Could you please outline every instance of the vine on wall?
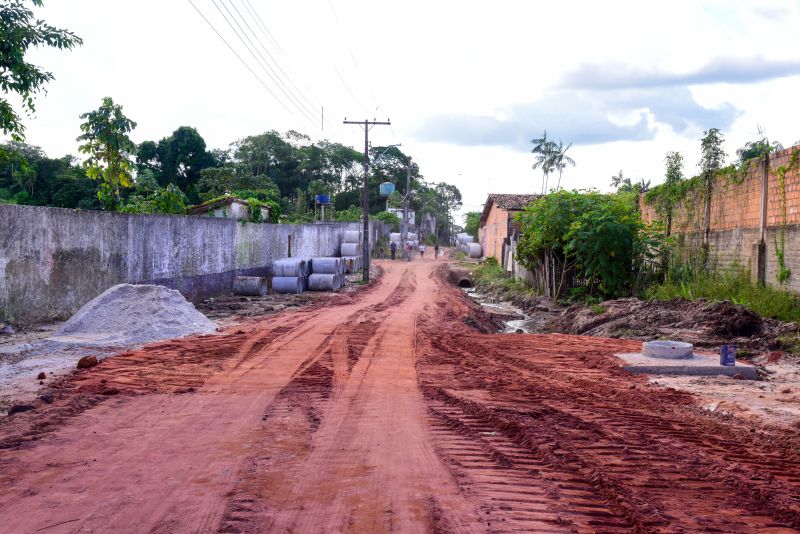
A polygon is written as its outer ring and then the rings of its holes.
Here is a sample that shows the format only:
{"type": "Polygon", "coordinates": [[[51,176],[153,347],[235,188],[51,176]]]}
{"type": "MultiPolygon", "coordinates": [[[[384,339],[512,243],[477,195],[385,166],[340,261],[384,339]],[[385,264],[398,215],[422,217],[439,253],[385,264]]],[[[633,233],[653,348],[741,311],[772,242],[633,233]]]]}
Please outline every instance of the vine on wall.
{"type": "Polygon", "coordinates": [[[780,284],[786,283],[791,275],[791,270],[786,267],[785,260],[785,230],[787,223],[787,205],[785,179],[787,173],[794,170],[797,170],[800,165],[800,150],[794,150],[790,157],[789,164],[785,166],[781,166],[776,169],[779,184],[781,201],[781,225],[779,235],[775,237],[774,241],[778,266],[776,277],[780,284]]]}

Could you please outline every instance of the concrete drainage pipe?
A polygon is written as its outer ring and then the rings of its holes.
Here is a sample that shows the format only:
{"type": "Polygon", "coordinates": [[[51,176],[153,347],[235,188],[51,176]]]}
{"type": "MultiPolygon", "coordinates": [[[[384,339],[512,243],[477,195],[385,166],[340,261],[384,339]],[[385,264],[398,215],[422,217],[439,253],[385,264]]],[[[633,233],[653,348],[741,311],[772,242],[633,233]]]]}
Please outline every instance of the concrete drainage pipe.
{"type": "Polygon", "coordinates": [[[361,243],[361,235],[360,231],[354,230],[349,230],[344,232],[343,238],[343,242],[348,243],[361,243]]]}
{"type": "Polygon", "coordinates": [[[273,263],[273,276],[280,277],[298,277],[305,276],[307,268],[305,260],[301,258],[289,258],[285,259],[277,260],[273,263]]]}
{"type": "Polygon", "coordinates": [[[692,358],[693,354],[693,345],[689,343],[673,341],[652,341],[643,343],[642,355],[649,357],[667,359],[683,359],[692,358]]]}
{"type": "Polygon", "coordinates": [[[272,288],[275,293],[302,293],[304,288],[304,277],[286,277],[280,276],[272,278],[272,288]]]}
{"type": "Polygon", "coordinates": [[[320,274],[314,273],[308,277],[308,287],[310,291],[335,291],[338,287],[338,277],[341,276],[337,273],[325,274],[320,274]]]}
{"type": "Polygon", "coordinates": [[[476,243],[470,243],[466,244],[467,250],[467,255],[471,258],[480,258],[482,255],[482,248],[480,244],[476,243]]]}
{"type": "Polygon", "coordinates": [[[341,262],[341,258],[331,257],[312,258],[312,274],[331,274],[340,272],[341,268],[340,264],[341,262]]]}
{"type": "Polygon", "coordinates": [[[268,290],[266,277],[240,276],[234,277],[233,286],[233,294],[237,295],[254,296],[262,296],[267,295],[268,290]]]}
{"type": "Polygon", "coordinates": [[[359,254],[359,250],[361,247],[361,245],[357,243],[342,243],[341,248],[341,256],[355,256],[359,254]]]}

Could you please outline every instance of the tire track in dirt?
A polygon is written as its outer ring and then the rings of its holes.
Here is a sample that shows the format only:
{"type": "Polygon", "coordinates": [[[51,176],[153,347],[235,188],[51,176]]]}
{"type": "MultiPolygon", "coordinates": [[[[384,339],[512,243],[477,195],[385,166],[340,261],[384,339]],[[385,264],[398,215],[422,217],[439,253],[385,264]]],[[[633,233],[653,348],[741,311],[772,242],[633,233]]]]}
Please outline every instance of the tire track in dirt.
{"type": "MultiPolygon", "coordinates": [[[[386,296],[377,284],[362,291],[359,297],[341,295],[324,308],[286,313],[256,323],[255,331],[244,326],[241,333],[212,337],[218,345],[213,357],[226,361],[221,370],[210,371],[203,385],[189,396],[153,392],[149,387],[144,394],[124,395],[75,415],[70,425],[62,426],[27,449],[19,449],[3,456],[0,477],[0,522],[13,532],[27,532],[80,515],[81,520],[70,524],[69,529],[116,531],[184,532],[215,531],[226,508],[227,495],[244,460],[256,446],[258,422],[277,394],[294,376],[308,355],[324,345],[326,337],[347,316],[384,301],[386,296]]],[[[165,358],[172,354],[178,367],[186,357],[184,343],[194,346],[192,339],[161,344],[165,358]]],[[[175,374],[168,374],[165,389],[173,389],[175,374]]],[[[310,367],[309,374],[318,373],[322,364],[310,367]]],[[[100,372],[103,364],[90,370],[89,375],[100,372]]],[[[74,397],[86,396],[87,387],[74,397]]]]}
{"type": "MultiPolygon", "coordinates": [[[[413,363],[415,310],[421,309],[424,301],[417,292],[415,271],[408,270],[407,263],[387,270],[402,272],[397,284],[382,302],[362,309],[358,315],[335,329],[328,341],[328,348],[313,365],[324,362],[331,371],[332,381],[325,395],[304,392],[302,406],[276,402],[266,418],[260,441],[266,445],[249,460],[240,477],[234,502],[263,503],[257,510],[248,504],[251,513],[237,516],[235,530],[242,532],[288,531],[299,532],[370,532],[413,531],[448,532],[454,530],[472,530],[463,519],[464,511],[450,505],[453,496],[447,491],[435,491],[437,472],[443,483],[448,485],[448,478],[431,447],[418,441],[424,432],[424,405],[417,389],[413,363]],[[318,424],[310,424],[301,411],[310,409],[321,418],[318,424]],[[275,476],[283,482],[279,491],[274,484],[275,476]],[[394,390],[402,383],[400,397],[394,390]],[[387,388],[387,380],[395,384],[387,388]]],[[[281,395],[288,399],[304,390],[302,381],[309,369],[289,384],[281,395]]]]}
{"type": "Polygon", "coordinates": [[[724,420],[701,411],[690,394],[647,387],[644,379],[623,373],[611,353],[631,351],[631,343],[566,336],[481,335],[459,324],[443,332],[440,313],[466,317],[470,305],[457,293],[450,298],[456,304],[428,315],[421,325],[419,374],[422,387],[428,399],[438,448],[463,486],[469,486],[497,531],[516,528],[537,531],[647,531],[792,532],[800,525],[797,514],[800,507],[800,472],[798,439],[782,432],[724,420]],[[580,493],[561,494],[551,484],[565,475],[580,493]],[[498,494],[485,478],[490,472],[504,491],[498,494]],[[573,500],[577,495],[594,503],[586,510],[573,500]],[[527,492],[535,494],[530,498],[519,498],[527,492]]]}

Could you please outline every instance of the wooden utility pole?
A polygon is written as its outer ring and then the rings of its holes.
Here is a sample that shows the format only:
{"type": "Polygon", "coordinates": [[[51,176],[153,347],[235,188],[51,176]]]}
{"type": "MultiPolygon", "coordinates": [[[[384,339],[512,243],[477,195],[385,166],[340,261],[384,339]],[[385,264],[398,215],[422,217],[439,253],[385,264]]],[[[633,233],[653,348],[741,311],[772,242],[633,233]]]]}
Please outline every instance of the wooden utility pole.
{"type": "Polygon", "coordinates": [[[363,236],[362,249],[363,279],[365,283],[369,281],[370,256],[369,231],[369,142],[368,135],[371,128],[376,125],[391,125],[390,121],[370,121],[365,119],[364,121],[349,121],[345,118],[342,124],[349,125],[358,125],[362,127],[365,135],[364,156],[364,172],[362,198],[363,236]]]}
{"type": "Polygon", "coordinates": [[[406,186],[404,200],[403,218],[402,227],[403,232],[401,237],[404,256],[407,261],[411,261],[412,250],[410,253],[407,249],[408,233],[408,211],[410,198],[411,184],[411,161],[409,157],[407,165],[406,182],[406,186]]]}

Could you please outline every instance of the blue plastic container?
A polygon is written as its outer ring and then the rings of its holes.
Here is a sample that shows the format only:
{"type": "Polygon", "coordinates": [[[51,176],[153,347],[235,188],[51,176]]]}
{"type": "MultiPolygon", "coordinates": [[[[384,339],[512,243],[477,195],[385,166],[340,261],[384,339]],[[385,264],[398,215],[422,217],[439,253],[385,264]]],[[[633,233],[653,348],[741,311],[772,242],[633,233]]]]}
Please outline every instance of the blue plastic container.
{"type": "Polygon", "coordinates": [[[380,195],[385,197],[391,195],[395,190],[395,185],[390,182],[381,183],[379,187],[380,195]]]}
{"type": "Polygon", "coordinates": [[[722,345],[720,352],[720,366],[736,366],[736,345],[722,345]]]}

